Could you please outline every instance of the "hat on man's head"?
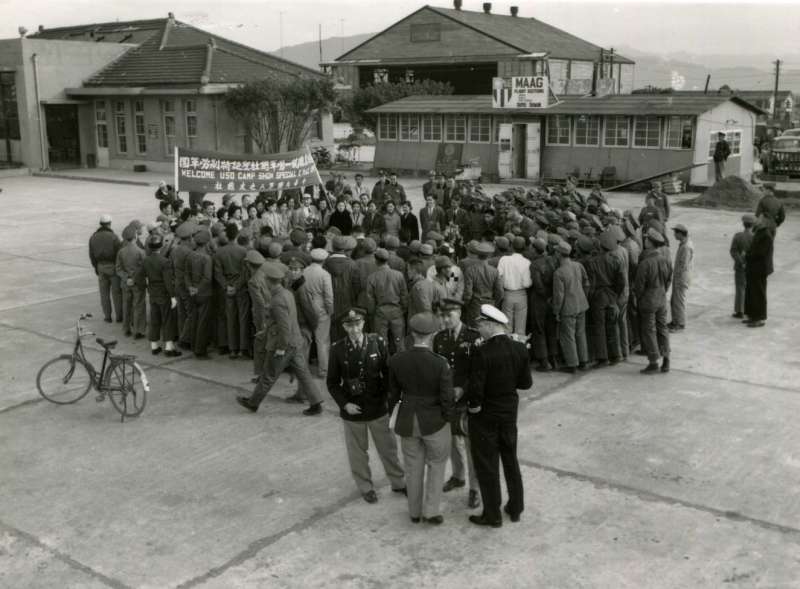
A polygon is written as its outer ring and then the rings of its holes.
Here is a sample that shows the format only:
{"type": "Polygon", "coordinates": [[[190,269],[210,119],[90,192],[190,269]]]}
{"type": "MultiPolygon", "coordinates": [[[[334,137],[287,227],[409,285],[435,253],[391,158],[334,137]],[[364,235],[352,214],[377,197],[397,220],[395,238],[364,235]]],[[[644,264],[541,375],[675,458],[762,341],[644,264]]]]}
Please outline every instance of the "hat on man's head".
{"type": "Polygon", "coordinates": [[[137,234],[137,231],[134,226],[129,225],[123,229],[122,234],[122,239],[126,241],[131,241],[135,239],[137,234]]]}
{"type": "Polygon", "coordinates": [[[645,234],[645,236],[655,243],[660,244],[664,244],[665,240],[662,234],[652,227],[650,227],[645,234]]]}
{"type": "Polygon", "coordinates": [[[358,242],[355,237],[350,236],[346,236],[344,237],[345,241],[345,246],[344,250],[346,251],[350,251],[354,249],[355,249],[358,244],[358,242]]]}
{"type": "Polygon", "coordinates": [[[451,267],[453,266],[452,260],[447,256],[438,256],[435,260],[435,265],[436,269],[451,267]]]}
{"type": "Polygon", "coordinates": [[[466,245],[466,249],[468,253],[477,253],[477,249],[476,249],[479,244],[480,243],[476,240],[470,240],[466,245]]]}
{"type": "Polygon", "coordinates": [[[593,240],[589,237],[585,235],[581,235],[576,244],[579,250],[584,253],[591,253],[594,248],[594,244],[593,240]]]}
{"type": "Polygon", "coordinates": [[[377,246],[375,240],[367,236],[363,241],[363,245],[365,250],[367,254],[375,253],[377,246]]]}
{"type": "Polygon", "coordinates": [[[441,234],[435,231],[428,231],[426,235],[426,240],[431,240],[442,241],[444,238],[441,234]]]}
{"type": "Polygon", "coordinates": [[[160,249],[163,244],[163,237],[159,234],[153,234],[148,237],[147,246],[151,249],[160,249]]]}
{"type": "Polygon", "coordinates": [[[494,253],[495,249],[490,243],[486,242],[480,242],[475,249],[478,254],[490,255],[494,253]]]}
{"type": "Polygon", "coordinates": [[[520,236],[516,236],[512,241],[512,245],[513,249],[517,252],[523,251],[527,245],[525,238],[520,236]]]}
{"type": "Polygon", "coordinates": [[[288,267],[294,266],[298,268],[302,269],[307,267],[307,262],[305,258],[298,252],[292,252],[285,261],[288,267]]]}
{"type": "Polygon", "coordinates": [[[495,239],[496,248],[502,251],[508,251],[510,247],[510,243],[508,239],[504,236],[500,236],[495,239]]]}
{"type": "Polygon", "coordinates": [[[420,249],[422,245],[422,242],[418,240],[412,240],[409,245],[409,249],[414,253],[419,253],[420,249]]]}
{"type": "Polygon", "coordinates": [[[462,310],[464,303],[460,299],[450,298],[446,298],[441,301],[439,306],[440,310],[445,311],[456,310],[454,309],[462,310]]]}
{"type": "Polygon", "coordinates": [[[604,231],[600,236],[600,242],[602,247],[606,250],[610,251],[614,250],[618,246],[618,242],[616,236],[613,232],[609,231],[604,231]]]}
{"type": "Polygon", "coordinates": [[[366,310],[360,307],[353,307],[339,317],[340,322],[345,325],[349,324],[353,324],[364,320],[367,314],[366,310]]]}
{"type": "Polygon", "coordinates": [[[108,224],[112,223],[112,218],[110,214],[104,214],[100,216],[99,223],[102,224],[108,224]]]}
{"type": "Polygon", "coordinates": [[[434,250],[433,246],[427,243],[425,243],[421,245],[419,249],[419,253],[424,256],[428,256],[433,255],[434,251],[434,250]]]}
{"type": "Polygon", "coordinates": [[[192,237],[194,230],[192,224],[185,222],[178,226],[175,233],[178,238],[183,239],[187,239],[192,237]]]}
{"type": "Polygon", "coordinates": [[[272,258],[278,258],[283,251],[283,245],[278,241],[271,241],[267,248],[268,255],[272,258]]]}
{"type": "Polygon", "coordinates": [[[254,249],[250,249],[247,253],[245,257],[245,261],[251,264],[258,266],[262,265],[265,261],[265,260],[261,253],[254,249]]]}
{"type": "Polygon", "coordinates": [[[334,236],[339,236],[342,234],[340,229],[335,226],[331,226],[326,230],[326,234],[334,236]]]}
{"type": "Polygon", "coordinates": [[[347,241],[346,236],[336,235],[332,240],[332,246],[335,251],[343,251],[346,249],[347,241]]]}
{"type": "Polygon", "coordinates": [[[678,224],[673,227],[673,231],[678,232],[680,232],[686,235],[688,235],[688,229],[682,224],[678,224]]]}
{"type": "Polygon", "coordinates": [[[749,225],[754,225],[756,221],[756,219],[755,215],[751,214],[747,214],[743,215],[741,221],[746,225],[751,226],[749,225]]]}
{"type": "Polygon", "coordinates": [[[211,238],[211,233],[207,230],[203,229],[198,231],[194,236],[195,243],[199,245],[204,245],[210,242],[211,238]]]}
{"type": "Polygon", "coordinates": [[[277,280],[283,280],[286,275],[286,268],[283,264],[275,263],[266,263],[262,266],[265,276],[270,279],[277,280]]]}
{"type": "Polygon", "coordinates": [[[477,319],[479,321],[489,321],[504,325],[508,325],[509,321],[507,316],[494,306],[487,304],[483,304],[480,308],[480,313],[477,319]]]}
{"type": "Polygon", "coordinates": [[[388,251],[384,248],[377,248],[374,253],[375,257],[377,260],[388,261],[390,256],[389,255],[388,251]]]}
{"type": "Polygon", "coordinates": [[[439,320],[431,313],[417,313],[410,318],[409,323],[409,327],[412,332],[423,335],[427,335],[435,332],[439,330],[439,320]]]}
{"type": "Polygon", "coordinates": [[[561,254],[566,255],[570,255],[572,248],[568,243],[561,241],[563,242],[560,243],[556,246],[556,250],[561,254]]]}
{"type": "Polygon", "coordinates": [[[543,239],[537,237],[532,240],[532,243],[535,248],[540,252],[544,252],[546,250],[547,246],[547,242],[543,239]]]}
{"type": "Polygon", "coordinates": [[[297,246],[302,245],[306,243],[308,238],[306,232],[298,228],[291,230],[289,236],[290,240],[293,244],[297,246]]]}
{"type": "Polygon", "coordinates": [[[328,253],[325,249],[319,248],[315,248],[310,251],[310,254],[312,261],[321,263],[325,261],[328,257],[328,253]]]}

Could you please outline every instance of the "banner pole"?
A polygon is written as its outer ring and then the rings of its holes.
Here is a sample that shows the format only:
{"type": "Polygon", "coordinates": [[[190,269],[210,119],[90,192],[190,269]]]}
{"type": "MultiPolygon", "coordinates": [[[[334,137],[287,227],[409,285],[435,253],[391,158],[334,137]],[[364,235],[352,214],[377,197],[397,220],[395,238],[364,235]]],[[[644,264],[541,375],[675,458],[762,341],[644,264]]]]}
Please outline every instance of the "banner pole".
{"type": "Polygon", "coordinates": [[[332,210],[335,208],[334,204],[331,199],[326,190],[315,161],[314,160],[310,148],[308,144],[306,144],[305,147],[308,155],[314,162],[315,171],[318,185],[320,190],[322,191],[330,210],[332,210]]]}
{"type": "Polygon", "coordinates": [[[179,186],[178,182],[179,178],[178,167],[178,147],[176,144],[174,147],[174,187],[176,198],[178,197],[179,190],[179,186]]]}

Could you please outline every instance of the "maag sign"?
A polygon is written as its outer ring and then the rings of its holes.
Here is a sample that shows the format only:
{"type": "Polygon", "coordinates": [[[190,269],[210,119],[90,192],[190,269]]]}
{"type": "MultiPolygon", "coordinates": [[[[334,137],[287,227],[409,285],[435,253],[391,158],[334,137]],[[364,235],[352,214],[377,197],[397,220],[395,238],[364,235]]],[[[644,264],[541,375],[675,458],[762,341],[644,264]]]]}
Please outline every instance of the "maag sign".
{"type": "Polygon", "coordinates": [[[497,77],[493,78],[493,108],[506,109],[539,109],[548,107],[549,91],[549,81],[547,76],[513,76],[515,77],[503,78],[497,77]]]}

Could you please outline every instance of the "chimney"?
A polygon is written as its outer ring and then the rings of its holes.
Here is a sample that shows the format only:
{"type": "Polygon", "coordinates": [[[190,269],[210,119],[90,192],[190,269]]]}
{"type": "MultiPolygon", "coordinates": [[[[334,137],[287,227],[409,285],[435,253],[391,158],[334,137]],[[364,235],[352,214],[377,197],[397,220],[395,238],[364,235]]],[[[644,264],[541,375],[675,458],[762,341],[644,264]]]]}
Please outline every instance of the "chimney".
{"type": "Polygon", "coordinates": [[[463,0],[453,0],[453,3],[455,10],[461,10],[463,2],[461,1],[463,0]]]}
{"type": "Polygon", "coordinates": [[[511,6],[510,9],[510,13],[512,17],[516,17],[518,16],[519,8],[518,6],[511,6]]]}
{"type": "Polygon", "coordinates": [[[40,33],[44,32],[45,29],[44,25],[40,25],[42,24],[38,25],[38,32],[40,33]]]}
{"type": "Polygon", "coordinates": [[[168,19],[173,21],[175,20],[174,13],[172,12],[168,12],[168,19]]]}
{"type": "Polygon", "coordinates": [[[484,2],[483,5],[483,10],[485,14],[491,14],[491,12],[492,4],[489,2],[484,2]]]}

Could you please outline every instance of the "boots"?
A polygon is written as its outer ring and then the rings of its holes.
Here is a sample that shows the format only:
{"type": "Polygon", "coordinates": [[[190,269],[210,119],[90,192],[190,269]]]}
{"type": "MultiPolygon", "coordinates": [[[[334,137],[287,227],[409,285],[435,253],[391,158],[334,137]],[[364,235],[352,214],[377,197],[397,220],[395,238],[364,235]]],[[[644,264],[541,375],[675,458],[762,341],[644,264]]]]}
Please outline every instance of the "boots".
{"type": "Polygon", "coordinates": [[[670,361],[669,357],[664,357],[662,361],[662,362],[660,370],[662,373],[668,373],[670,369],[670,361]]]}
{"type": "Polygon", "coordinates": [[[656,362],[650,362],[647,367],[641,370],[640,371],[641,374],[651,374],[658,373],[660,369],[659,364],[656,362]]]}

